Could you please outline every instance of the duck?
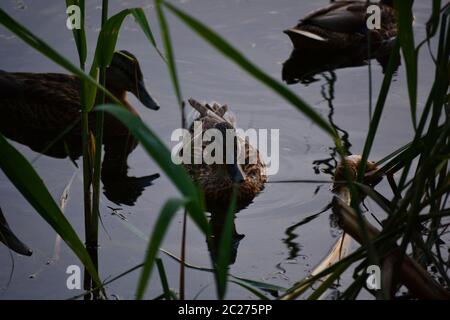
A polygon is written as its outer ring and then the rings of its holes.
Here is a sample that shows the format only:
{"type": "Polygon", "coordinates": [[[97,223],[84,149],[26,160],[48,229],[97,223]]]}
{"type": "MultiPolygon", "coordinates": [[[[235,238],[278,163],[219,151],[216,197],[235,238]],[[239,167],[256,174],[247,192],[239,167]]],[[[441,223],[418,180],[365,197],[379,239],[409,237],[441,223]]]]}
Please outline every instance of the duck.
{"type": "MultiPolygon", "coordinates": [[[[187,100],[194,110],[189,114],[187,126],[190,134],[190,146],[195,146],[195,126],[201,123],[202,133],[202,138],[208,129],[215,129],[219,131],[223,140],[223,163],[206,164],[203,160],[200,165],[191,160],[189,164],[183,161],[183,165],[191,177],[199,186],[203,193],[207,211],[213,214],[222,214],[227,212],[231,201],[234,187],[237,191],[236,206],[236,212],[241,210],[251,204],[256,196],[262,191],[267,180],[266,166],[261,158],[258,150],[250,144],[248,140],[238,136],[236,132],[236,118],[227,105],[222,105],[216,102],[210,103],[203,103],[191,98],[187,100]],[[226,161],[226,150],[231,150],[233,147],[233,162],[226,161]],[[224,138],[229,132],[235,137],[228,140],[224,138]],[[238,159],[245,159],[245,161],[238,161],[238,159]],[[235,142],[229,145],[230,140],[235,142]]],[[[203,140],[200,150],[194,150],[194,154],[198,152],[203,153],[210,143],[203,140]]],[[[183,154],[183,148],[179,154],[183,154]]]]}
{"type": "MultiPolygon", "coordinates": [[[[21,143],[25,140],[32,145],[29,140],[31,136],[37,137],[39,146],[46,142],[52,142],[57,136],[61,135],[71,143],[80,144],[81,138],[81,92],[82,82],[77,76],[58,73],[32,73],[0,71],[0,127],[3,134],[21,143]]],[[[138,112],[127,100],[127,93],[131,91],[146,108],[156,110],[160,108],[159,104],[149,93],[146,89],[140,65],[136,57],[125,49],[114,53],[112,61],[106,70],[106,79],[105,86],[120,102],[127,109],[132,113],[138,116],[138,112]]],[[[124,136],[130,134],[125,126],[111,115],[105,114],[104,129],[104,140],[113,139],[119,136],[124,136]]],[[[96,121],[96,112],[89,112],[89,129],[94,130],[96,121]]],[[[97,94],[95,105],[100,104],[100,95],[97,94]]],[[[106,103],[111,103],[110,99],[106,98],[106,103]]]]}
{"type": "Polygon", "coordinates": [[[333,2],[327,6],[314,11],[302,18],[296,26],[284,31],[292,41],[294,48],[299,49],[305,48],[342,51],[359,49],[367,51],[367,44],[369,33],[372,46],[371,48],[375,51],[387,43],[392,43],[397,36],[397,23],[396,12],[393,6],[393,0],[382,0],[376,3],[381,10],[381,28],[370,30],[367,27],[367,6],[375,4],[353,0],[343,0],[333,2]]]}

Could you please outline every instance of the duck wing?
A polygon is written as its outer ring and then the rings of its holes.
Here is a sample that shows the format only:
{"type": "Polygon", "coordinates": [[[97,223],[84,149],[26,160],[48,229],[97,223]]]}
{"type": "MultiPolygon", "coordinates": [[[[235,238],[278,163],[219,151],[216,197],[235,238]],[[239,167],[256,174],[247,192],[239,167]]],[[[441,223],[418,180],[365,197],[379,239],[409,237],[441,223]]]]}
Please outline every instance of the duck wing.
{"type": "Polygon", "coordinates": [[[23,130],[34,130],[37,132],[60,132],[72,125],[80,116],[81,105],[80,102],[80,92],[81,84],[78,78],[69,75],[52,73],[35,74],[31,73],[11,73],[0,71],[0,112],[2,116],[1,126],[14,126],[23,130]]]}
{"type": "Polygon", "coordinates": [[[366,22],[366,12],[367,4],[359,1],[340,1],[311,13],[301,20],[297,27],[300,28],[305,25],[313,25],[325,29],[337,32],[350,33],[362,32],[365,30],[366,22]]]}

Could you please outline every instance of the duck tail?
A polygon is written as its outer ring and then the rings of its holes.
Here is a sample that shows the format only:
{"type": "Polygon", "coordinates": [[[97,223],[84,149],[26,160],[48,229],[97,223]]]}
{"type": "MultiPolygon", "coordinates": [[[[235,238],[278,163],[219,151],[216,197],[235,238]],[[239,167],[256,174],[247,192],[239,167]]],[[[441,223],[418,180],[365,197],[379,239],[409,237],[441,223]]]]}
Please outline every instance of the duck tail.
{"type": "Polygon", "coordinates": [[[200,116],[206,116],[208,112],[209,109],[207,108],[205,104],[203,104],[196,100],[192,98],[189,98],[188,101],[191,106],[198,112],[200,113],[200,116]]]}
{"type": "Polygon", "coordinates": [[[303,38],[307,40],[313,40],[322,42],[326,42],[328,40],[314,33],[305,30],[301,30],[296,28],[292,28],[290,29],[284,30],[283,32],[289,36],[293,42],[298,40],[299,38],[303,38]]]}
{"type": "MultiPolygon", "coordinates": [[[[198,113],[195,112],[190,114],[199,114],[197,118],[201,117],[205,117],[207,116],[213,118],[218,121],[221,122],[225,121],[230,122],[226,116],[230,113],[229,109],[227,105],[220,105],[214,102],[212,105],[208,104],[203,104],[192,98],[187,99],[189,103],[198,113]]],[[[189,116],[192,117],[192,115],[189,116]]]]}

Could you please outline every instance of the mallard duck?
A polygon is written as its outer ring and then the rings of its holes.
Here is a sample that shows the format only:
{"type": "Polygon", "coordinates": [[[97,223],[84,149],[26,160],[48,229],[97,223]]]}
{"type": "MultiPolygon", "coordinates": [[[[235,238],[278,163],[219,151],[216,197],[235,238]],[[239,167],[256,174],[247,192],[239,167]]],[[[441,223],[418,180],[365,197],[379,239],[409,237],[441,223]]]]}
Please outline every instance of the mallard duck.
{"type": "MultiPolygon", "coordinates": [[[[55,137],[65,132],[68,128],[73,127],[64,135],[66,139],[73,138],[79,142],[81,134],[81,121],[76,122],[81,118],[81,100],[80,96],[81,82],[79,78],[72,75],[53,73],[16,73],[0,71],[0,126],[5,136],[13,136],[20,142],[22,133],[26,135],[35,134],[41,140],[53,141],[55,137]]],[[[127,92],[131,92],[147,107],[154,110],[159,110],[159,105],[146,90],[141,69],[138,61],[135,56],[126,51],[119,51],[114,54],[112,62],[106,71],[106,88],[132,113],[137,114],[136,110],[129,104],[126,98],[127,92]]],[[[104,125],[104,135],[106,139],[129,134],[127,129],[117,120],[106,113],[104,125]]],[[[95,127],[95,111],[89,114],[89,124],[91,129],[95,127]]]]}
{"type": "Polygon", "coordinates": [[[367,29],[367,8],[369,4],[365,1],[351,1],[344,0],[334,2],[327,6],[317,10],[309,14],[305,17],[294,27],[284,31],[290,38],[293,44],[296,49],[307,48],[323,49],[344,50],[359,48],[367,46],[367,37],[369,33],[372,45],[372,50],[377,50],[377,47],[381,45],[385,42],[394,39],[397,35],[396,13],[394,9],[392,0],[381,0],[377,4],[381,10],[381,28],[372,30],[367,29]]]}
{"type": "MultiPolygon", "coordinates": [[[[203,104],[191,98],[189,102],[194,109],[190,116],[190,122],[188,126],[191,136],[191,145],[195,145],[194,138],[194,120],[202,123],[202,137],[207,129],[218,129],[224,138],[228,132],[234,132],[234,142],[232,146],[228,145],[224,142],[224,151],[233,148],[234,160],[230,163],[226,161],[226,152],[223,152],[224,159],[223,164],[206,164],[204,161],[200,164],[183,164],[190,175],[200,186],[203,191],[206,202],[207,210],[212,213],[222,213],[228,209],[232,195],[234,186],[238,187],[237,196],[237,212],[250,204],[258,193],[263,190],[266,180],[265,165],[261,159],[258,150],[251,146],[248,141],[236,135],[235,128],[235,118],[229,109],[227,105],[219,105],[218,103],[208,104],[203,104]],[[245,162],[242,164],[238,164],[238,149],[245,152],[245,162]]],[[[208,146],[210,142],[202,142],[202,150],[194,150],[194,152],[202,152],[208,146]]]]}

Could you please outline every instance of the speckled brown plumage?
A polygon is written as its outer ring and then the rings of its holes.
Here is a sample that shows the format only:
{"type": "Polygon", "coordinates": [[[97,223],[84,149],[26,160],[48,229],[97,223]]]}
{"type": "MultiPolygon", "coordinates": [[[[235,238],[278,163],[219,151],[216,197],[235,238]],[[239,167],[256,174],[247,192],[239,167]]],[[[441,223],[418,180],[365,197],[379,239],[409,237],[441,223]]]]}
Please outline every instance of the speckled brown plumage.
{"type": "Polygon", "coordinates": [[[359,1],[336,1],[307,15],[294,27],[285,31],[292,41],[295,48],[299,49],[307,47],[309,48],[343,50],[365,46],[367,45],[367,39],[369,32],[373,48],[374,50],[385,41],[389,41],[397,36],[397,29],[396,14],[394,8],[387,4],[389,1],[380,1],[378,4],[381,10],[381,29],[368,30],[366,24],[368,16],[366,12],[368,3],[359,1]],[[324,39],[324,42],[313,38],[317,36],[324,39]],[[305,36],[305,32],[315,35],[310,37],[305,36]]]}
{"type": "MultiPolygon", "coordinates": [[[[224,212],[229,206],[233,190],[233,182],[223,164],[214,164],[208,165],[204,164],[186,164],[184,165],[190,175],[200,186],[203,191],[208,212],[224,212]]],[[[246,176],[245,180],[239,186],[237,197],[237,210],[247,207],[253,200],[258,193],[263,190],[267,178],[265,172],[265,165],[261,159],[258,150],[242,138],[237,137],[241,147],[245,147],[245,164],[242,164],[242,168],[246,176]],[[257,163],[250,163],[251,157],[255,157],[257,163]]],[[[212,104],[211,106],[207,104],[203,105],[190,98],[191,105],[197,104],[196,110],[198,111],[201,106],[205,107],[214,113],[208,115],[202,112],[193,120],[202,122],[202,132],[214,127],[219,121],[227,121],[224,119],[230,119],[230,112],[227,105],[212,104]]],[[[190,125],[190,133],[194,134],[194,128],[190,125]]],[[[202,149],[206,147],[209,143],[203,142],[202,149]]]]}

